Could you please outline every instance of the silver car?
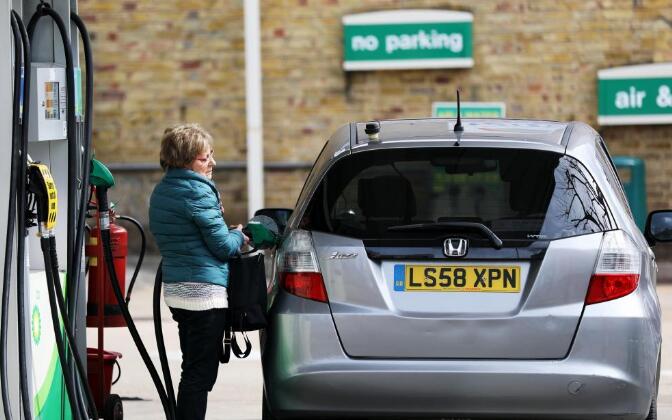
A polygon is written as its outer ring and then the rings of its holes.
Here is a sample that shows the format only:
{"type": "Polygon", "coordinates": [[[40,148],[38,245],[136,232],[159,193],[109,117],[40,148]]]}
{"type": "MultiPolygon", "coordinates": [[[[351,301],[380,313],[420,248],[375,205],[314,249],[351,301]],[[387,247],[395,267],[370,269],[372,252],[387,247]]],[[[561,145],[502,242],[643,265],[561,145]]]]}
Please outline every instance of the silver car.
{"type": "MultiPolygon", "coordinates": [[[[413,418],[424,417],[515,418],[655,419],[661,348],[661,313],[656,291],[656,264],[650,247],[657,241],[672,241],[672,211],[653,212],[649,217],[645,237],[637,227],[603,139],[584,123],[496,119],[464,120],[463,131],[454,131],[454,119],[417,119],[347,124],[336,131],[323,148],[285,225],[283,246],[267,256],[270,290],[270,323],[261,335],[264,384],[263,418],[413,418]]],[[[270,209],[267,213],[282,219],[283,211],[270,209]]]]}

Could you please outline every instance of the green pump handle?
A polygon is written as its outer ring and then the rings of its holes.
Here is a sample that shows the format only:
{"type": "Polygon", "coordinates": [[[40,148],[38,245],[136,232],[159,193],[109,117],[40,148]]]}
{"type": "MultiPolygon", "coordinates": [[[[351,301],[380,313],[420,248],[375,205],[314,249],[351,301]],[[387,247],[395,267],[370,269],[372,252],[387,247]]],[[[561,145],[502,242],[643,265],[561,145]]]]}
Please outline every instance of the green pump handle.
{"type": "Polygon", "coordinates": [[[276,222],[270,217],[263,215],[257,215],[252,218],[243,229],[243,233],[250,238],[251,245],[256,249],[269,249],[279,244],[280,240],[280,236],[276,222]]]}
{"type": "Polygon", "coordinates": [[[102,163],[98,160],[92,157],[91,163],[90,180],[90,184],[99,188],[109,188],[115,185],[114,177],[108,168],[102,163]]]}

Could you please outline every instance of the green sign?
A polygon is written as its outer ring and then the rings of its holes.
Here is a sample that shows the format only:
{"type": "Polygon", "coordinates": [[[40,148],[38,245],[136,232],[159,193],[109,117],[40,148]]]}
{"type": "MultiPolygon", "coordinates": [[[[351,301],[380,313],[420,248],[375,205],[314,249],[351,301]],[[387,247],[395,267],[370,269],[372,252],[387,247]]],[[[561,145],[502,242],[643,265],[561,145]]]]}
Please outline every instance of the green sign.
{"type": "Polygon", "coordinates": [[[468,68],[474,66],[473,55],[472,26],[473,18],[472,13],[440,10],[393,10],[343,16],[344,61],[343,66],[346,71],[438,68],[468,68]]]}
{"type": "MultiPolygon", "coordinates": [[[[461,117],[466,118],[504,118],[506,115],[506,105],[502,102],[461,102],[460,111],[461,117]]],[[[432,116],[434,117],[457,118],[457,102],[434,102],[432,105],[432,116]]]]}
{"type": "Polygon", "coordinates": [[[655,64],[621,67],[602,70],[598,71],[598,124],[604,125],[672,124],[672,63],[655,64]]]}

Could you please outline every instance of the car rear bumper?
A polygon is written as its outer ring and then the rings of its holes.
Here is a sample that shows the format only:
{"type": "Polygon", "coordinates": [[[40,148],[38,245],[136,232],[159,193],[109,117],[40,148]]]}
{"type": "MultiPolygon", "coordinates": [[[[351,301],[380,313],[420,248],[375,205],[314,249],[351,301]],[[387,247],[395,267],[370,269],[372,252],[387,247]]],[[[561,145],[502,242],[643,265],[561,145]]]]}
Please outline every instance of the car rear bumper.
{"type": "Polygon", "coordinates": [[[637,293],[615,301],[587,307],[570,354],[562,360],[403,360],[353,359],[343,352],[327,305],[284,295],[278,296],[271,324],[264,337],[263,360],[266,396],[272,411],[280,416],[316,417],[377,416],[448,416],[491,417],[508,416],[538,418],[643,419],[647,414],[654,388],[657,357],[660,346],[659,326],[652,325],[647,308],[639,304],[640,297],[637,293]],[[632,311],[632,305],[641,307],[641,311],[632,311]],[[621,305],[630,305],[625,312],[621,305]]]}

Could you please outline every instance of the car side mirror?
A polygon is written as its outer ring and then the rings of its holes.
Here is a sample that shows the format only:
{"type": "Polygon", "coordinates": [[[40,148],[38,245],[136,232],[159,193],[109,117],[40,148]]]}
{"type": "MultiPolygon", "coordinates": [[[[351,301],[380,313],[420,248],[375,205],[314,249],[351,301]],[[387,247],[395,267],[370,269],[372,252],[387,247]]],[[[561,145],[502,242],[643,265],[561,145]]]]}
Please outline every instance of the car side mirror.
{"type": "Polygon", "coordinates": [[[267,216],[273,219],[277,223],[280,236],[284,233],[288,220],[294,209],[282,208],[264,208],[256,211],[254,215],[262,215],[267,216]]]}
{"type": "Polygon", "coordinates": [[[651,246],[658,242],[672,242],[672,210],[658,210],[650,213],[647,218],[644,235],[651,246]]]}

